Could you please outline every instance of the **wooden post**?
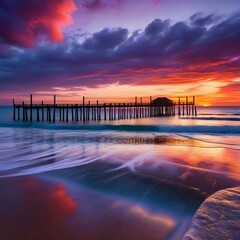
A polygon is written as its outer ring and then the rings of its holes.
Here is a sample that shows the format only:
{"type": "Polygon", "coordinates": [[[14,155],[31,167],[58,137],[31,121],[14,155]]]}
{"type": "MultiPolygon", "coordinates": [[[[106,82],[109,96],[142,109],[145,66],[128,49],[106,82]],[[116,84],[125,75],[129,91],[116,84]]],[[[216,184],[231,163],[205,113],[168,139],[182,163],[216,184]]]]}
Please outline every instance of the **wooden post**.
{"type": "Polygon", "coordinates": [[[192,115],[194,115],[194,111],[195,101],[195,96],[193,96],[192,99],[193,104],[192,105],[192,115]]]}
{"type": "Polygon", "coordinates": [[[142,97],[140,97],[140,119],[142,116],[142,97]]]}
{"type": "Polygon", "coordinates": [[[49,122],[51,122],[51,110],[50,106],[48,107],[49,111],[49,122]]]}
{"type": "Polygon", "coordinates": [[[56,95],[54,95],[54,100],[53,113],[53,123],[55,123],[55,118],[56,104],[56,95]]]}
{"type": "Polygon", "coordinates": [[[181,116],[181,106],[180,108],[181,100],[179,96],[178,101],[178,115],[181,116]]]}
{"type": "Polygon", "coordinates": [[[186,114],[189,115],[188,102],[188,97],[186,95],[186,114]]]}
{"type": "Polygon", "coordinates": [[[97,104],[95,108],[94,106],[94,115],[95,121],[99,120],[99,110],[100,108],[98,104],[98,100],[97,99],[97,104]]]}
{"type": "Polygon", "coordinates": [[[77,105],[76,111],[77,117],[77,121],[79,121],[83,120],[83,107],[80,107],[82,106],[77,104],[76,107],[77,105]]]}
{"type": "Polygon", "coordinates": [[[88,107],[87,118],[88,122],[90,119],[90,101],[88,101],[88,107]]]}
{"type": "Polygon", "coordinates": [[[95,120],[99,120],[99,103],[97,99],[97,105],[95,113],[95,120]]]}
{"type": "Polygon", "coordinates": [[[74,117],[73,108],[73,104],[71,107],[72,119],[72,123],[74,121],[74,117]]]}
{"type": "Polygon", "coordinates": [[[13,120],[15,121],[16,120],[16,116],[15,103],[15,102],[13,98],[13,120]]]}
{"type": "Polygon", "coordinates": [[[67,110],[66,115],[66,122],[68,122],[68,105],[67,103],[67,107],[66,112],[67,110]]]}
{"type": "Polygon", "coordinates": [[[106,120],[106,107],[104,102],[104,120],[106,120]]]}
{"type": "Polygon", "coordinates": [[[60,105],[59,107],[59,111],[60,119],[60,123],[62,120],[62,109],[60,105]]]}
{"type": "Polygon", "coordinates": [[[37,121],[39,122],[40,121],[39,114],[39,108],[36,103],[37,116],[37,121]]]}
{"type": "Polygon", "coordinates": [[[22,114],[22,118],[24,122],[25,120],[25,113],[24,104],[24,100],[22,103],[22,110],[23,108],[22,114]]]}
{"type": "Polygon", "coordinates": [[[114,120],[116,120],[116,102],[114,105],[114,120]]]}
{"type": "Polygon", "coordinates": [[[128,103],[128,109],[129,113],[128,114],[128,118],[131,119],[131,103],[128,103]]]}
{"type": "Polygon", "coordinates": [[[135,96],[135,112],[134,110],[135,114],[134,112],[135,118],[137,118],[137,96],[135,96]]]}
{"type": "Polygon", "coordinates": [[[59,120],[61,123],[62,119],[62,108],[60,104],[58,105],[59,113],[59,120]]]}
{"type": "Polygon", "coordinates": [[[25,113],[26,115],[25,120],[28,121],[28,111],[26,110],[28,110],[26,105],[25,107],[25,113]]]}
{"type": "Polygon", "coordinates": [[[195,116],[197,116],[197,107],[195,105],[195,116]]]}
{"type": "Polygon", "coordinates": [[[92,103],[91,110],[92,116],[92,120],[96,120],[96,109],[97,107],[93,104],[92,103]]]}
{"type": "Polygon", "coordinates": [[[149,117],[152,117],[152,105],[151,107],[152,101],[152,96],[150,96],[149,109],[149,117]]]}
{"type": "Polygon", "coordinates": [[[111,120],[111,102],[109,105],[109,120],[111,120]]]}
{"type": "Polygon", "coordinates": [[[120,102],[118,105],[118,110],[117,108],[118,112],[118,121],[120,118],[120,102]]]}
{"type": "Polygon", "coordinates": [[[83,107],[82,111],[83,117],[83,121],[85,121],[85,111],[84,106],[85,108],[84,104],[85,106],[85,97],[83,95],[83,105],[82,103],[83,107]]]}
{"type": "Polygon", "coordinates": [[[46,121],[49,121],[49,114],[48,107],[46,105],[47,116],[46,121]]]}
{"type": "Polygon", "coordinates": [[[32,121],[32,112],[33,108],[32,103],[32,94],[30,94],[30,121],[32,121]]]}
{"type": "Polygon", "coordinates": [[[117,108],[118,114],[118,121],[120,118],[120,113],[121,115],[120,110],[120,103],[119,103],[117,108]]]}
{"type": "Polygon", "coordinates": [[[20,120],[20,106],[18,106],[18,120],[20,120]]]}
{"type": "Polygon", "coordinates": [[[42,100],[42,121],[44,121],[44,105],[42,100]]]}
{"type": "MultiPolygon", "coordinates": [[[[75,121],[78,121],[78,106],[76,103],[75,108],[75,121]]],[[[80,119],[82,119],[82,115],[80,113],[80,119]]],[[[80,109],[81,111],[81,108],[80,109]]]]}

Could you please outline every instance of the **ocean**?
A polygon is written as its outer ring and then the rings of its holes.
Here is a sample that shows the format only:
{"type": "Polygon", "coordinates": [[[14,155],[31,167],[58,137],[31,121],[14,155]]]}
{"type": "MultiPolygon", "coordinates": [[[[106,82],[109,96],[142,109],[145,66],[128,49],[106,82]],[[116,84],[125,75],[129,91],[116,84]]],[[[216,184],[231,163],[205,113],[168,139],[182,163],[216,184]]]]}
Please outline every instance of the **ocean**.
{"type": "Polygon", "coordinates": [[[31,122],[12,121],[12,107],[0,107],[0,239],[119,239],[139,239],[143,240],[160,239],[180,239],[190,226],[192,217],[204,200],[214,193],[222,189],[240,186],[240,107],[198,107],[198,115],[194,117],[187,116],[161,117],[109,121],[70,122],[66,123],[60,122],[53,124],[42,122],[31,122]]]}

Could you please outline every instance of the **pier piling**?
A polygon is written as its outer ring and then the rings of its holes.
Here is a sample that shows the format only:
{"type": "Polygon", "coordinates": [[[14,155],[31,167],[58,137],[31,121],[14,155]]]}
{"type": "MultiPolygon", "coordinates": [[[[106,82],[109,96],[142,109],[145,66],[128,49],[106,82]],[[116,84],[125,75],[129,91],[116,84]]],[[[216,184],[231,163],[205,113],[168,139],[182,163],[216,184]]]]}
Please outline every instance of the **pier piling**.
{"type": "Polygon", "coordinates": [[[15,102],[13,98],[13,119],[15,122],[16,118],[16,111],[15,102]]]}
{"type": "Polygon", "coordinates": [[[32,100],[32,93],[30,96],[30,121],[32,121],[32,111],[33,109],[32,102],[33,98],[32,100]]]}
{"type": "Polygon", "coordinates": [[[195,96],[190,100],[188,96],[184,97],[185,101],[184,102],[180,96],[176,102],[175,102],[166,98],[158,98],[152,101],[152,96],[149,97],[149,102],[144,102],[142,97],[138,99],[136,95],[133,103],[101,103],[97,100],[95,104],[91,104],[89,99],[86,105],[85,97],[82,98],[82,104],[58,104],[56,101],[56,95],[54,95],[53,104],[44,104],[43,100],[40,104],[33,104],[33,97],[30,93],[30,104],[25,104],[24,100],[21,104],[17,104],[13,98],[13,120],[16,120],[16,110],[17,112],[17,119],[24,121],[40,121],[40,114],[41,116],[41,121],[45,121],[45,112],[46,114],[46,121],[55,123],[56,121],[65,122],[69,122],[70,119],[75,122],[82,121],[84,122],[89,121],[94,121],[107,120],[111,121],[115,120],[144,118],[149,117],[153,117],[174,116],[176,113],[180,116],[197,116],[197,109],[195,105],[195,96]],[[55,115],[57,111],[60,115],[55,115]],[[70,116],[68,115],[70,110],[70,116]],[[29,112],[30,116],[27,116],[29,112]]]}

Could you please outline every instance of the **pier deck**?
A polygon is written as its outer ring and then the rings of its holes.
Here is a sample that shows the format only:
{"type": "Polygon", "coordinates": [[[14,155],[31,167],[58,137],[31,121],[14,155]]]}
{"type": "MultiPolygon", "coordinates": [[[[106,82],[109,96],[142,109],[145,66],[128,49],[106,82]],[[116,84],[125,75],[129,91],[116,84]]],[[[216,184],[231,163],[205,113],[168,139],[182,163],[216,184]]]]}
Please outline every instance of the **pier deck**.
{"type": "Polygon", "coordinates": [[[40,104],[33,104],[33,99],[31,94],[29,105],[23,102],[20,104],[16,104],[13,98],[13,120],[24,121],[41,121],[54,122],[58,121],[62,122],[75,121],[73,122],[84,121],[82,122],[88,121],[113,120],[128,119],[141,118],[154,117],[182,115],[189,115],[193,116],[197,115],[197,110],[195,104],[195,97],[192,97],[192,101],[189,101],[187,96],[183,102],[180,97],[177,102],[171,101],[171,104],[164,103],[156,104],[150,96],[150,102],[142,102],[142,97],[138,103],[135,96],[135,103],[101,103],[97,100],[94,104],[89,101],[86,104],[84,96],[81,104],[57,104],[55,94],[53,104],[44,104],[44,101],[40,104]]]}

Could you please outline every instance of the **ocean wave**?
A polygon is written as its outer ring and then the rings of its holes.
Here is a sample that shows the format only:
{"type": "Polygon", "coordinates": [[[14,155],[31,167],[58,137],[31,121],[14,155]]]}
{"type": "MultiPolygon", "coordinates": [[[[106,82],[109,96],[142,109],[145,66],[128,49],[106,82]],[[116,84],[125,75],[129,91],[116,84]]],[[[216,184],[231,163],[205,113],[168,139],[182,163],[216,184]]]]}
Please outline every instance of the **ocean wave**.
{"type": "Polygon", "coordinates": [[[213,116],[240,116],[240,113],[225,113],[227,114],[221,113],[215,113],[211,114],[207,113],[201,113],[203,114],[199,113],[198,115],[213,116]]]}
{"type": "MultiPolygon", "coordinates": [[[[192,119],[201,120],[207,120],[222,121],[240,121],[240,118],[238,117],[233,118],[235,117],[195,117],[192,119]]],[[[181,117],[181,119],[189,119],[189,117],[181,117]]]]}
{"type": "Polygon", "coordinates": [[[84,124],[80,125],[60,124],[55,124],[33,123],[0,123],[0,127],[5,128],[3,127],[16,128],[35,128],[51,130],[75,130],[79,131],[83,130],[90,131],[115,131],[138,132],[151,132],[174,133],[188,133],[221,134],[240,134],[240,126],[226,126],[194,125],[190,126],[182,125],[102,125],[104,124],[96,125],[84,124]]]}
{"type": "MultiPolygon", "coordinates": [[[[206,143],[217,144],[223,145],[226,146],[226,145],[231,146],[240,146],[240,144],[232,143],[221,142],[215,141],[205,140],[200,138],[189,136],[184,135],[180,134],[178,134],[178,136],[183,137],[185,138],[194,140],[206,143]]],[[[234,149],[236,150],[238,149],[232,148],[230,149],[234,149]]]]}

